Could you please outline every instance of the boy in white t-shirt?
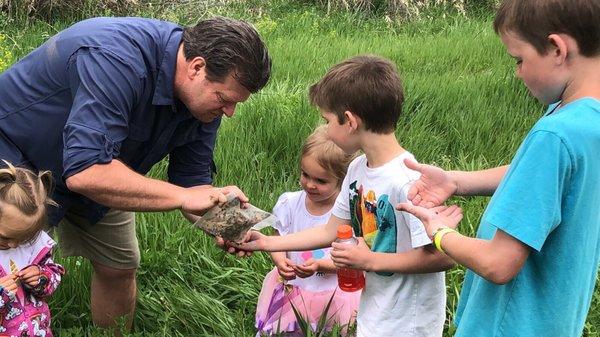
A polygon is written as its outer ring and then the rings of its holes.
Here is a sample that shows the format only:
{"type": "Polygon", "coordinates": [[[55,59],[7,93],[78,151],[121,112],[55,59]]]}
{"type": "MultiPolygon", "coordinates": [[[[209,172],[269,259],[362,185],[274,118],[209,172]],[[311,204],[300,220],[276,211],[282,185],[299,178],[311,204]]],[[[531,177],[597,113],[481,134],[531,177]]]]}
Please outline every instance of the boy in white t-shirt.
{"type": "MultiPolygon", "coordinates": [[[[441,336],[445,317],[445,303],[446,295],[443,271],[453,266],[454,262],[433,248],[421,222],[412,215],[395,210],[394,205],[407,200],[407,192],[412,181],[418,179],[418,173],[407,168],[402,160],[413,156],[398,144],[394,133],[403,102],[403,93],[400,79],[393,63],[378,56],[355,56],[331,68],[321,80],[310,88],[310,102],[318,107],[327,124],[328,137],[348,154],[360,150],[365,153],[351,163],[327,224],[283,237],[265,236],[258,232],[251,232],[246,243],[239,245],[239,249],[274,251],[305,250],[332,245],[331,257],[337,267],[348,267],[366,270],[366,284],[361,297],[357,320],[357,336],[441,336]],[[338,225],[351,224],[357,237],[362,237],[357,247],[333,243],[338,225]]],[[[450,208],[443,212],[455,212],[457,208],[450,208]]]]}

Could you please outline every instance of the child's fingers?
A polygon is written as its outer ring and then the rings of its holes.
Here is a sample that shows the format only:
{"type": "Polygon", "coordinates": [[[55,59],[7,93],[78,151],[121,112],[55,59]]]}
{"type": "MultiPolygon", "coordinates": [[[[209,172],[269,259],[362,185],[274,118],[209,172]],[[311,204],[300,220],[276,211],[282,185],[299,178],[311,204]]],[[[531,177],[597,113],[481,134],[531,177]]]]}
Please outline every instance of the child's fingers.
{"type": "Polygon", "coordinates": [[[35,266],[31,266],[18,272],[17,275],[20,278],[25,278],[33,276],[39,276],[41,272],[41,270],[39,267],[35,266]]]}
{"type": "Polygon", "coordinates": [[[14,280],[10,280],[10,281],[4,284],[2,284],[2,288],[7,291],[14,292],[12,293],[16,292],[18,286],[14,280]]]}
{"type": "Polygon", "coordinates": [[[37,276],[32,275],[25,277],[21,278],[22,281],[28,284],[32,284],[33,283],[37,284],[40,278],[40,276],[37,276]]]}
{"type": "Polygon", "coordinates": [[[334,251],[335,251],[339,253],[340,252],[346,251],[352,248],[354,246],[350,245],[341,243],[333,242],[331,245],[332,249],[331,252],[332,256],[334,251]]]}

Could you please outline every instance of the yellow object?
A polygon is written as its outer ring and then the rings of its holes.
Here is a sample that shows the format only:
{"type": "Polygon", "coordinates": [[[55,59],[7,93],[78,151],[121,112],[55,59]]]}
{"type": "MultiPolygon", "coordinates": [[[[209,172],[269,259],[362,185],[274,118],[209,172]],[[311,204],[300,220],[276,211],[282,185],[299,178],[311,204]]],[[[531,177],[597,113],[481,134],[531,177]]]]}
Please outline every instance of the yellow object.
{"type": "Polygon", "coordinates": [[[11,274],[17,274],[19,272],[19,268],[18,267],[14,261],[15,260],[10,259],[9,262],[9,263],[11,274]]]}
{"type": "Polygon", "coordinates": [[[361,196],[360,201],[360,208],[362,217],[361,222],[361,226],[363,233],[365,237],[370,233],[375,232],[377,228],[375,209],[377,204],[375,193],[370,189],[366,197],[361,196]]]}
{"type": "Polygon", "coordinates": [[[436,249],[443,253],[445,253],[441,245],[441,241],[444,235],[445,235],[452,232],[457,233],[457,231],[451,228],[447,227],[441,227],[437,229],[433,235],[433,239],[436,249]]]}

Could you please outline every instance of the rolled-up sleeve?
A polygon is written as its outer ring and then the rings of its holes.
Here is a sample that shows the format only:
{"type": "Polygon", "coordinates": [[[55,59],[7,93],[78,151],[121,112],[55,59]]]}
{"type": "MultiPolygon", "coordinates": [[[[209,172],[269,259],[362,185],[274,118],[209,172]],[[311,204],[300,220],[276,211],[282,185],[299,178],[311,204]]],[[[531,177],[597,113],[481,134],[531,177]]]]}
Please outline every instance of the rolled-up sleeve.
{"type": "Polygon", "coordinates": [[[97,163],[108,163],[118,156],[121,143],[128,135],[128,128],[129,115],[135,106],[142,86],[141,76],[133,68],[110,53],[96,48],[82,48],[72,56],[68,66],[68,71],[73,99],[73,103],[69,117],[63,131],[63,180],[97,163]]]}
{"type": "Polygon", "coordinates": [[[216,167],[214,163],[213,154],[217,135],[217,131],[220,125],[221,119],[219,118],[210,123],[200,125],[197,131],[199,134],[197,140],[176,148],[171,152],[169,157],[168,176],[169,182],[183,187],[187,187],[211,184],[213,180],[213,174],[216,173],[216,167]]]}

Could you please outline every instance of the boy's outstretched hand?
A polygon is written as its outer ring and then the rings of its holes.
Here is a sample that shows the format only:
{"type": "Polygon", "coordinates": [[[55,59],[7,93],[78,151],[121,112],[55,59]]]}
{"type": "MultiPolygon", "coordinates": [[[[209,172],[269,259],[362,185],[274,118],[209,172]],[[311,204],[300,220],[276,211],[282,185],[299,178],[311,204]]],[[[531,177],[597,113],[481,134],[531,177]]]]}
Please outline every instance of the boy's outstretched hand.
{"type": "Polygon", "coordinates": [[[358,241],[358,245],[352,245],[333,242],[331,246],[333,248],[330,253],[332,261],[337,268],[350,268],[368,271],[372,271],[372,258],[373,254],[371,250],[367,245],[363,238],[359,236],[358,241]]]}
{"type": "Polygon", "coordinates": [[[265,235],[260,232],[256,230],[249,230],[246,234],[244,238],[241,243],[233,243],[233,247],[239,250],[246,251],[246,252],[259,251],[257,250],[263,251],[266,249],[269,236],[265,235]]]}
{"type": "Polygon", "coordinates": [[[248,257],[252,255],[252,251],[243,250],[238,248],[238,243],[233,242],[224,240],[222,237],[217,236],[216,238],[215,236],[215,241],[216,245],[225,251],[233,255],[235,255],[239,257],[248,257]]]}
{"type": "Polygon", "coordinates": [[[450,197],[456,193],[458,187],[447,172],[440,168],[431,165],[421,164],[409,159],[405,159],[404,162],[407,167],[412,170],[417,171],[421,174],[420,178],[412,185],[408,192],[408,199],[415,205],[427,208],[441,205],[450,197]]]}
{"type": "Polygon", "coordinates": [[[463,218],[462,209],[456,205],[448,206],[440,206],[432,208],[425,208],[420,206],[416,206],[407,202],[398,204],[396,208],[401,211],[404,211],[412,214],[421,220],[426,230],[428,236],[431,237],[436,230],[441,227],[445,227],[456,228],[459,223],[463,218]]]}

